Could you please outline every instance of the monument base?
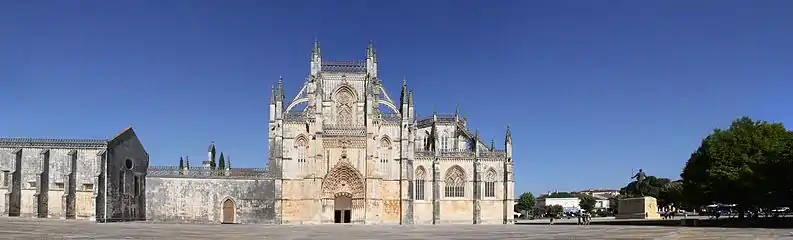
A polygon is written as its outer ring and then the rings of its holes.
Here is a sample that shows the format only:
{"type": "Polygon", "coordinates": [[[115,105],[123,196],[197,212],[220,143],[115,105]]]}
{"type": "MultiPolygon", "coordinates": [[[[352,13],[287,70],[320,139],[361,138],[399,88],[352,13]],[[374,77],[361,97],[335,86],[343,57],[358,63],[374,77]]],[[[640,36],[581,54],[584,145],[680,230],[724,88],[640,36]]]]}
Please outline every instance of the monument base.
{"type": "Polygon", "coordinates": [[[615,219],[660,219],[661,217],[657,209],[657,199],[653,197],[640,197],[636,198],[630,198],[620,199],[618,205],[618,213],[615,217],[615,219]]]}

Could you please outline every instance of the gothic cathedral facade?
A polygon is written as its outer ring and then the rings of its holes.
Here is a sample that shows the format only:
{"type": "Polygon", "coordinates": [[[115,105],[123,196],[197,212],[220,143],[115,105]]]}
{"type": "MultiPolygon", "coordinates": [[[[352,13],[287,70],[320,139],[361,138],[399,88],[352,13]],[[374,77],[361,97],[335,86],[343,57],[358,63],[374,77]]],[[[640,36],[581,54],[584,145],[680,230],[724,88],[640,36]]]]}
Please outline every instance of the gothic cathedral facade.
{"type": "Polygon", "coordinates": [[[378,74],[377,55],[370,41],[365,60],[334,61],[322,59],[319,42],[315,42],[310,61],[310,73],[296,96],[287,102],[281,79],[272,90],[269,108],[269,165],[278,164],[280,171],[275,184],[280,194],[277,208],[283,224],[320,223],[386,224],[505,224],[513,222],[514,188],[511,130],[507,127],[503,150],[497,150],[492,142],[489,146],[467,127],[466,119],[457,113],[444,115],[436,114],[420,119],[415,114],[413,92],[407,86],[404,79],[398,101],[389,96],[378,74]]]}

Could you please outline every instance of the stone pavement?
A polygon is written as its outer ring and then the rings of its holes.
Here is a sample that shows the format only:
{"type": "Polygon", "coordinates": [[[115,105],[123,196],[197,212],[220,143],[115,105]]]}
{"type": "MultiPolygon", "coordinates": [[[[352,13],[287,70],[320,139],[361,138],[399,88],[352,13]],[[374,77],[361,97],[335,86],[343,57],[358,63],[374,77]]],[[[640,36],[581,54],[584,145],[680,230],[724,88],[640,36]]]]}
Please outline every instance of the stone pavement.
{"type": "Polygon", "coordinates": [[[793,239],[789,229],[735,229],[626,226],[524,225],[443,225],[429,226],[425,225],[405,226],[370,225],[307,225],[297,226],[281,225],[209,225],[137,223],[114,223],[100,224],[78,220],[63,220],[16,218],[0,217],[0,239],[160,239],[172,240],[183,239],[195,240],[202,239],[331,239],[335,240],[354,239],[376,239],[380,240],[399,239],[431,239],[435,240],[454,239],[630,239],[684,239],[688,240],[707,239],[793,239]]]}

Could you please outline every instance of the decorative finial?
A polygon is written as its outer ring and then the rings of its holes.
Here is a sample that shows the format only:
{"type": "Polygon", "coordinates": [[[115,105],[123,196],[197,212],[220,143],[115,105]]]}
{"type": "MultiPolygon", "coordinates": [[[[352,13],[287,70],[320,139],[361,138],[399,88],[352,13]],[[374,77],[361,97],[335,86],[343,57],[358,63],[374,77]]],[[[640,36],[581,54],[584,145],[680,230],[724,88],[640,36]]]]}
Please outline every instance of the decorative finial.
{"type": "Polygon", "coordinates": [[[283,80],[282,76],[279,76],[278,84],[279,83],[280,85],[283,81],[283,80]]]}
{"type": "Polygon", "coordinates": [[[437,104],[433,104],[433,114],[436,115],[437,115],[437,104]]]}
{"type": "Polygon", "coordinates": [[[406,78],[407,77],[403,76],[403,80],[402,84],[403,82],[403,87],[406,87],[406,78]]]}
{"type": "Polygon", "coordinates": [[[455,115],[459,115],[459,104],[456,104],[455,107],[455,115]]]}

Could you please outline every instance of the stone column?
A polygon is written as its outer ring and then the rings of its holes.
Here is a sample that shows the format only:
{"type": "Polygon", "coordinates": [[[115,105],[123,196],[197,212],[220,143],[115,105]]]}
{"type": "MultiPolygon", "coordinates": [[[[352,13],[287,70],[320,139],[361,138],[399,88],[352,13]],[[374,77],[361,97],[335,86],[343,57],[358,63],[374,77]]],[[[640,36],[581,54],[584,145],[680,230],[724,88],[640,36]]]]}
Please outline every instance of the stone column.
{"type": "Polygon", "coordinates": [[[70,191],[71,186],[72,185],[68,184],[71,180],[70,178],[70,174],[63,174],[63,179],[64,183],[63,192],[61,196],[61,211],[60,215],[61,215],[60,219],[67,219],[67,215],[69,212],[69,207],[68,194],[70,191]]]}
{"type": "Polygon", "coordinates": [[[482,193],[481,184],[481,161],[478,156],[475,156],[473,167],[473,224],[481,224],[481,200],[482,196],[481,191],[482,193]]]}
{"type": "Polygon", "coordinates": [[[441,193],[439,181],[441,181],[439,160],[437,156],[433,159],[432,170],[432,203],[433,219],[432,224],[440,224],[440,199],[441,193]]]}

